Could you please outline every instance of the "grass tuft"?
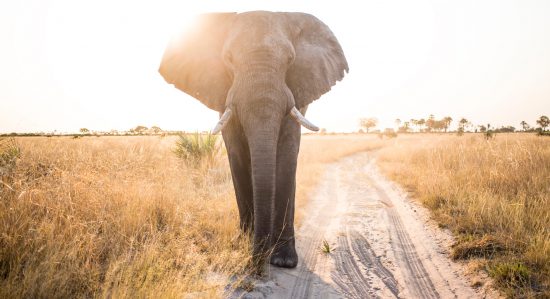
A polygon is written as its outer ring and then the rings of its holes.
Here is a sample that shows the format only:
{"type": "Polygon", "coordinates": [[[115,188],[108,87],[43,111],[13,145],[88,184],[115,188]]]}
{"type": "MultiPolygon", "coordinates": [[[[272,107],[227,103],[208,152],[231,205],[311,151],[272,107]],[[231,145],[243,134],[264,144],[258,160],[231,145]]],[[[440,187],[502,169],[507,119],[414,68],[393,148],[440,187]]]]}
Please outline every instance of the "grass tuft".
{"type": "Polygon", "coordinates": [[[327,240],[323,240],[321,248],[321,251],[326,254],[330,254],[331,253],[333,249],[332,248],[327,240]]]}
{"type": "Polygon", "coordinates": [[[486,235],[480,238],[474,237],[468,238],[468,240],[465,240],[455,243],[452,247],[451,257],[456,260],[461,259],[467,259],[479,257],[484,258],[491,258],[499,254],[503,253],[506,249],[505,245],[494,237],[489,235],[486,235]]]}
{"type": "Polygon", "coordinates": [[[490,276],[494,279],[496,283],[505,289],[510,290],[520,290],[530,286],[531,284],[531,270],[525,265],[520,262],[502,262],[500,263],[496,263],[489,268],[489,272],[490,276]]]}
{"type": "Polygon", "coordinates": [[[200,134],[197,132],[193,134],[183,134],[179,135],[174,152],[176,156],[182,159],[192,166],[197,166],[204,162],[209,165],[213,163],[216,157],[219,152],[220,146],[217,140],[217,136],[210,134],[200,134]]]}

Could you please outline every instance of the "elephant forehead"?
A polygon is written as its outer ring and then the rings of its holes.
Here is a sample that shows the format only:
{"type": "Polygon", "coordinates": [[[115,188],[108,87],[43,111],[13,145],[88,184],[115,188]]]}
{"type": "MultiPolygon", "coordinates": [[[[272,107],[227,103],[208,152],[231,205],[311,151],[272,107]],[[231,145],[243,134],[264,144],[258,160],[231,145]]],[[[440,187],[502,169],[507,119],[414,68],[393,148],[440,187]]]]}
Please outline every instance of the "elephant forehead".
{"type": "Polygon", "coordinates": [[[278,14],[269,12],[252,12],[248,13],[239,14],[232,27],[229,32],[228,41],[230,47],[246,47],[255,48],[260,47],[277,48],[282,46],[280,45],[290,44],[289,39],[289,35],[286,29],[286,25],[283,19],[278,14]]]}

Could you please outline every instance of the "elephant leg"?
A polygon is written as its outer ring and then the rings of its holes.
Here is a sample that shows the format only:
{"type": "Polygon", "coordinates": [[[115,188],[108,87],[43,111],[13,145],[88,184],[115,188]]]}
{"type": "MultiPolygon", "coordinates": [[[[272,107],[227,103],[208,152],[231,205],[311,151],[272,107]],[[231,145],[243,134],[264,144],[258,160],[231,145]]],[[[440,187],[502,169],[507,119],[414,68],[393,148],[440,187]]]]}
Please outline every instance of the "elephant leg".
{"type": "Polygon", "coordinates": [[[253,201],[253,195],[251,173],[251,162],[249,148],[241,128],[236,121],[232,121],[223,131],[223,137],[227,152],[239,212],[240,220],[240,227],[243,232],[250,233],[253,231],[254,216],[253,201]]]}
{"type": "Polygon", "coordinates": [[[281,128],[277,150],[277,165],[275,205],[273,228],[272,238],[273,252],[271,256],[270,263],[280,267],[295,268],[298,262],[298,257],[295,249],[294,228],[294,219],[295,199],[296,177],[297,160],[300,142],[300,126],[288,115],[283,121],[281,128]]]}

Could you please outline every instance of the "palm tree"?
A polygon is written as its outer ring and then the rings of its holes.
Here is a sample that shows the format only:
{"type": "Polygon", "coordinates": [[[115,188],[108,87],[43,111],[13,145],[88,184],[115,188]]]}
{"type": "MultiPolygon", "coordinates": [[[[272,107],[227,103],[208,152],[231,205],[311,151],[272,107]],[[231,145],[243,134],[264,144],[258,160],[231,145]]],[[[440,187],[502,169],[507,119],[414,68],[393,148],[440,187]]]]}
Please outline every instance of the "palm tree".
{"type": "Polygon", "coordinates": [[[423,119],[418,120],[417,123],[420,128],[420,131],[422,131],[423,127],[426,123],[425,119],[421,118],[423,119]]]}
{"type": "Polygon", "coordinates": [[[442,118],[442,120],[444,125],[444,129],[446,133],[452,121],[452,118],[449,116],[442,118]]]}
{"type": "Polygon", "coordinates": [[[410,128],[410,123],[409,121],[405,121],[403,124],[402,130],[405,132],[409,132],[410,128]]]}
{"type": "Polygon", "coordinates": [[[428,132],[430,132],[434,129],[435,121],[435,116],[432,114],[430,114],[428,118],[425,122],[427,129],[428,132]]]}
{"type": "Polygon", "coordinates": [[[410,119],[410,124],[413,126],[417,126],[418,124],[416,119],[410,119]]]}

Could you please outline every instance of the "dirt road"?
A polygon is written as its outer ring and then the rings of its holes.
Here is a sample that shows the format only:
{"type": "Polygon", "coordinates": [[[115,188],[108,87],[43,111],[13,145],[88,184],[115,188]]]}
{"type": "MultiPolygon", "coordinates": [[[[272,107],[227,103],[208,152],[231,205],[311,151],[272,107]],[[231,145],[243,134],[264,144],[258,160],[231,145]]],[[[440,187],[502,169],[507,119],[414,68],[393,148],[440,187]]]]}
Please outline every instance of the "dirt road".
{"type": "Polygon", "coordinates": [[[462,275],[461,268],[449,260],[445,247],[450,241],[449,236],[441,232],[432,224],[427,222],[426,212],[410,201],[403,192],[379,173],[374,160],[368,153],[361,153],[330,165],[315,195],[308,204],[302,225],[297,233],[297,246],[300,262],[297,268],[290,270],[270,267],[268,276],[264,280],[256,281],[254,291],[247,293],[234,294],[230,297],[255,298],[468,298],[485,297],[473,289],[462,275]],[[330,254],[322,251],[323,241],[328,241],[330,254]]]}

